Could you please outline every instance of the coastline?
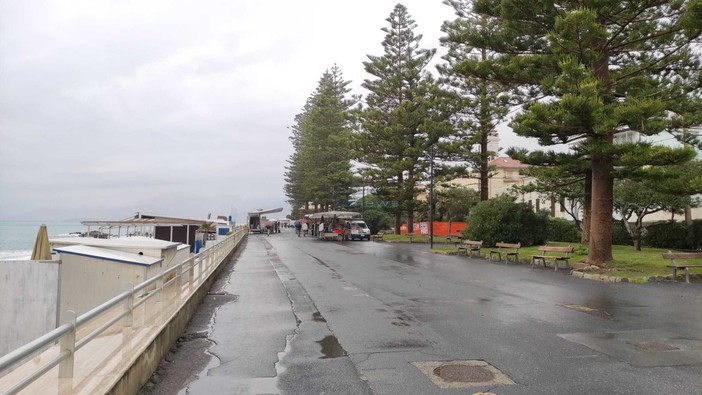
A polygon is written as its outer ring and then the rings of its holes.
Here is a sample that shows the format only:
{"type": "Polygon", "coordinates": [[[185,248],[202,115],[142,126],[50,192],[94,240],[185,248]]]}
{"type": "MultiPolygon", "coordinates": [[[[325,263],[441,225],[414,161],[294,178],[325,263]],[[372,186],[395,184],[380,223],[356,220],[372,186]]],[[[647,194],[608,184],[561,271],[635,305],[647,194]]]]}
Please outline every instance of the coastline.
{"type": "Polygon", "coordinates": [[[39,228],[41,224],[46,224],[50,238],[61,237],[66,237],[70,233],[83,231],[85,227],[78,221],[0,221],[0,260],[18,260],[29,259],[31,255],[39,228]]]}

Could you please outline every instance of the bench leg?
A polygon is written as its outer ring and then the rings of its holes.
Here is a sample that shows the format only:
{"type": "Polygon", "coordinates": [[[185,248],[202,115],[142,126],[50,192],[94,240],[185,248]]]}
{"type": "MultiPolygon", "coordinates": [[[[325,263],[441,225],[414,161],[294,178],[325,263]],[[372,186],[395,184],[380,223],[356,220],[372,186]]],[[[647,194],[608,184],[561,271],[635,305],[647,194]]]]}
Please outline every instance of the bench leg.
{"type": "Polygon", "coordinates": [[[686,283],[690,284],[689,275],[689,268],[687,267],[685,267],[685,277],[686,283]]]}

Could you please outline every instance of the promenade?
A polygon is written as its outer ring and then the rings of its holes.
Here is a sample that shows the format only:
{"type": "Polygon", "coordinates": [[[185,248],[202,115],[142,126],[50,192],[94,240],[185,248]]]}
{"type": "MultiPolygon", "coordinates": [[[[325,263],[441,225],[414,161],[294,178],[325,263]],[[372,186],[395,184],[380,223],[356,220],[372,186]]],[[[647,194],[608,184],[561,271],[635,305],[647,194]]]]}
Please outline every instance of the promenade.
{"type": "Polygon", "coordinates": [[[296,237],[292,230],[273,235],[251,235],[225,268],[177,345],[142,392],[146,394],[184,393],[197,394],[469,394],[487,391],[497,394],[657,394],[661,393],[700,394],[702,379],[702,290],[699,284],[665,283],[637,284],[605,283],[570,277],[565,271],[531,270],[528,266],[490,262],[482,259],[431,254],[426,245],[379,242],[328,242],[296,237]]]}

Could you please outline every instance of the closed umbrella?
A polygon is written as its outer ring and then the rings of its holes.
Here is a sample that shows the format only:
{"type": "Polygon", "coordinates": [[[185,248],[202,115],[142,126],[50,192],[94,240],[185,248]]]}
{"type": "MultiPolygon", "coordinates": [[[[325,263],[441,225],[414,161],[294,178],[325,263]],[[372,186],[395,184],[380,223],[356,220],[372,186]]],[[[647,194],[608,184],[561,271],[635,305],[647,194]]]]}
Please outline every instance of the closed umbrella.
{"type": "Polygon", "coordinates": [[[42,224],[37,235],[36,241],[34,247],[31,258],[31,260],[51,260],[51,248],[49,242],[48,233],[46,225],[42,224]]]}

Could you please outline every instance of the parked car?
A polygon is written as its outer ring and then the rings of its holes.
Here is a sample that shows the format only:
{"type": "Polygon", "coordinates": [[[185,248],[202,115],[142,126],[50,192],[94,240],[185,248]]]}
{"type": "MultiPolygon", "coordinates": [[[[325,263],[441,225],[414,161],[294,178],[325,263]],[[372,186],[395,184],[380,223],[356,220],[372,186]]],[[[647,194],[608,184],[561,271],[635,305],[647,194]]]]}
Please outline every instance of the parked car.
{"type": "Polygon", "coordinates": [[[363,220],[353,219],[355,220],[349,220],[346,222],[348,229],[346,236],[347,239],[354,240],[371,240],[371,231],[363,220]]]}

